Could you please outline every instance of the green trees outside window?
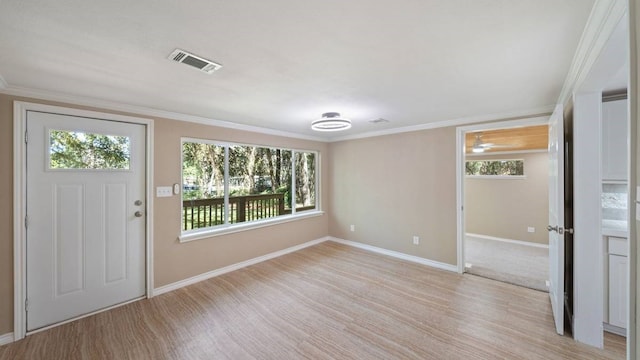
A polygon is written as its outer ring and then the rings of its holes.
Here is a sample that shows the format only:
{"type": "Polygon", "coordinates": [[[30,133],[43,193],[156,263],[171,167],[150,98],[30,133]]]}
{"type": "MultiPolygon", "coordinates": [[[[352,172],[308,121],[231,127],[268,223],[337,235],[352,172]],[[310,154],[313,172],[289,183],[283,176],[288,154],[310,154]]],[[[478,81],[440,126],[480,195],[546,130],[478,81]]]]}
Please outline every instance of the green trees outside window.
{"type": "Polygon", "coordinates": [[[471,176],[524,176],[524,160],[470,160],[466,162],[466,175],[471,176]]]}
{"type": "Polygon", "coordinates": [[[120,136],[85,133],[77,131],[55,130],[49,130],[49,167],[52,169],[109,169],[124,170],[129,169],[130,159],[130,139],[125,136],[120,136]]]}
{"type": "Polygon", "coordinates": [[[214,226],[261,220],[316,208],[316,162],[317,156],[315,152],[247,145],[223,144],[208,141],[184,140],[182,144],[183,165],[182,169],[183,189],[183,198],[182,227],[183,231],[214,226]]]}

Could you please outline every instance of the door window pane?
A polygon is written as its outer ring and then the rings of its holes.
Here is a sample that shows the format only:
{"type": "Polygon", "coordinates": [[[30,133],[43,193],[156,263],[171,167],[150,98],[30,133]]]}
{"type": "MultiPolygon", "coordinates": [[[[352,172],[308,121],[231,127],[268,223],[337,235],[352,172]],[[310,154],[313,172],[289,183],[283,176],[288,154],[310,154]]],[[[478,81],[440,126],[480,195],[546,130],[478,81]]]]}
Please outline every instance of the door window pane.
{"type": "Polygon", "coordinates": [[[78,131],[54,130],[50,130],[49,135],[49,169],[97,169],[128,170],[130,166],[130,141],[129,137],[121,136],[86,133],[78,131]]]}

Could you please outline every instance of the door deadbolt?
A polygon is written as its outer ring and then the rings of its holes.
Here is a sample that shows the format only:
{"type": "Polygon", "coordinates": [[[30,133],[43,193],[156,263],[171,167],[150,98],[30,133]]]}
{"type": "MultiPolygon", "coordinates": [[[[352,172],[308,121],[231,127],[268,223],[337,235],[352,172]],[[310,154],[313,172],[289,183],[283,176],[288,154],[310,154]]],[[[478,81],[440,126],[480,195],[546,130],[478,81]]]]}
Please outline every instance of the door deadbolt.
{"type": "Polygon", "coordinates": [[[142,201],[140,200],[136,200],[134,203],[134,205],[138,206],[142,205],[142,201]]]}
{"type": "Polygon", "coordinates": [[[142,215],[143,215],[141,211],[137,211],[134,213],[135,217],[142,217],[142,215]]]}

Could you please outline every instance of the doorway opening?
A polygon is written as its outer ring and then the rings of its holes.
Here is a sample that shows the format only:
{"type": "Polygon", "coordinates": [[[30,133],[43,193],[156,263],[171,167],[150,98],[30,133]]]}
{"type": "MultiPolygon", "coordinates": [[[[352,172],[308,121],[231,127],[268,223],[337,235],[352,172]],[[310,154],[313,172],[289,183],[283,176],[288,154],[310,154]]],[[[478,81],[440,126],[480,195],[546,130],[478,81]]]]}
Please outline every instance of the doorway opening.
{"type": "Polygon", "coordinates": [[[548,170],[549,166],[547,117],[528,119],[461,128],[465,148],[461,150],[464,175],[461,180],[464,207],[462,223],[464,229],[461,240],[463,272],[542,291],[548,292],[549,267],[548,234],[547,230],[548,216],[548,170]]]}

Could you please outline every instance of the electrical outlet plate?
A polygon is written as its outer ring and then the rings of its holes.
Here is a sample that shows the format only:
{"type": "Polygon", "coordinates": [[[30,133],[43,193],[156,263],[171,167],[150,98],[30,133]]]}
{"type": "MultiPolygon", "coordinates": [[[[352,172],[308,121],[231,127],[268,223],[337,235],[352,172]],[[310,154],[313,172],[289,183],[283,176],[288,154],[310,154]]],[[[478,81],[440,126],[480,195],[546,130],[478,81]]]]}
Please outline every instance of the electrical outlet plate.
{"type": "Polygon", "coordinates": [[[355,230],[355,225],[350,225],[350,231],[354,232],[355,230]]]}
{"type": "Polygon", "coordinates": [[[527,230],[529,233],[533,233],[535,232],[535,228],[533,227],[528,227],[527,230]]]}
{"type": "Polygon", "coordinates": [[[419,237],[417,236],[413,236],[413,244],[415,245],[419,245],[419,237]]]}

